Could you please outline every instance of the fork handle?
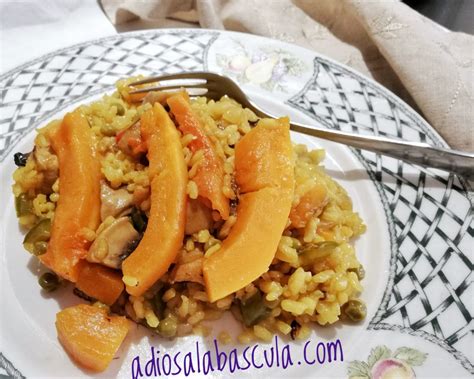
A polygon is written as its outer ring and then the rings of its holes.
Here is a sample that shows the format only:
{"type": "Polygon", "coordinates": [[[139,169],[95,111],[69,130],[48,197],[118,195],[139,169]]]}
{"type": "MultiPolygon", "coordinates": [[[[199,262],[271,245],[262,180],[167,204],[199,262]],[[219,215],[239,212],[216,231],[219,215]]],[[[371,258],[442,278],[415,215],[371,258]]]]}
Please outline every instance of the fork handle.
{"type": "Polygon", "coordinates": [[[433,147],[425,143],[410,142],[377,136],[367,136],[307,126],[299,123],[291,123],[290,127],[293,131],[336,142],[351,146],[357,148],[374,152],[426,167],[437,168],[458,174],[470,179],[474,178],[474,154],[442,148],[433,147]]]}
{"type": "MultiPolygon", "coordinates": [[[[406,162],[419,165],[423,167],[429,167],[444,170],[464,177],[470,180],[474,180],[474,154],[450,149],[434,147],[426,143],[414,142],[410,142],[399,139],[395,139],[378,136],[372,136],[349,133],[337,130],[325,129],[319,127],[306,125],[294,122],[290,122],[290,129],[293,131],[347,145],[379,154],[402,160],[406,162]]],[[[247,100],[246,106],[250,108],[258,117],[264,117],[277,118],[277,117],[263,110],[252,101],[247,100]]]]}

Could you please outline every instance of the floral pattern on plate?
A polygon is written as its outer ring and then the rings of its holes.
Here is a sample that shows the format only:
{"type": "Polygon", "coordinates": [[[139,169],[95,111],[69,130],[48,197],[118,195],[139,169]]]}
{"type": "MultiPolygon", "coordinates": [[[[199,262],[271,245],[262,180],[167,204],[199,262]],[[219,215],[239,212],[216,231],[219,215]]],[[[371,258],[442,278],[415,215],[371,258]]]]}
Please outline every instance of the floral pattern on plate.
{"type": "Polygon", "coordinates": [[[360,361],[356,360],[349,362],[348,369],[348,376],[352,379],[389,379],[393,378],[404,379],[411,379],[416,377],[413,367],[422,366],[428,355],[415,349],[407,347],[401,347],[392,352],[386,345],[381,345],[372,349],[366,361],[360,361]]]}
{"type": "Polygon", "coordinates": [[[245,47],[242,43],[237,40],[232,40],[233,48],[231,53],[216,53],[216,63],[222,69],[222,73],[235,79],[242,84],[250,83],[259,86],[263,89],[272,92],[277,91],[287,93],[286,82],[300,76],[309,70],[309,67],[300,59],[284,49],[272,47],[262,46],[254,48],[245,47]]]}

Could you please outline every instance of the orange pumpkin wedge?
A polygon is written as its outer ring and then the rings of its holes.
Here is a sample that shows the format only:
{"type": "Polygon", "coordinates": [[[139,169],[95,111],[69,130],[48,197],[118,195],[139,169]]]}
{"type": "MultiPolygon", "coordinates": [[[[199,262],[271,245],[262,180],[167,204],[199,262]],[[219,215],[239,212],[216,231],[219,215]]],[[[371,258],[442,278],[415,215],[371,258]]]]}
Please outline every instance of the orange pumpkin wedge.
{"type": "Polygon", "coordinates": [[[81,267],[76,284],[77,288],[91,297],[98,300],[107,305],[112,305],[118,298],[121,294],[124,288],[124,284],[122,281],[122,275],[117,271],[99,264],[89,263],[88,262],[81,267]]]}
{"type": "Polygon", "coordinates": [[[193,135],[194,139],[187,145],[193,154],[201,149],[204,153],[204,158],[197,170],[196,175],[191,179],[196,183],[200,197],[210,202],[212,209],[217,210],[224,220],[228,219],[230,210],[229,199],[223,194],[224,178],[224,163],[222,158],[218,156],[212,142],[205,133],[198,118],[192,109],[190,104],[188,95],[183,91],[168,98],[167,102],[172,112],[178,123],[179,128],[184,135],[189,134],[193,135]]]}
{"type": "Polygon", "coordinates": [[[129,321],[124,317],[108,315],[105,309],[94,306],[83,304],[61,310],[56,316],[56,327],[59,340],[65,349],[74,361],[85,368],[98,372],[103,371],[107,368],[128,333],[130,326],[129,321]]]}
{"type": "Polygon", "coordinates": [[[223,242],[220,249],[204,260],[203,271],[208,297],[212,303],[246,286],[268,270],[276,252],[279,241],[286,225],[292,202],[294,189],[294,168],[292,147],[289,132],[289,121],[286,117],[276,120],[262,119],[256,127],[240,140],[236,147],[235,156],[235,174],[237,183],[244,193],[240,195],[237,211],[237,220],[228,236],[223,242]]]}
{"type": "Polygon", "coordinates": [[[256,191],[262,188],[271,187],[290,189],[293,191],[294,186],[293,161],[292,157],[293,153],[291,142],[289,135],[289,122],[288,118],[282,118],[278,119],[262,119],[258,122],[257,127],[252,130],[238,142],[235,151],[235,178],[241,193],[256,191]]]}
{"type": "Polygon", "coordinates": [[[329,198],[327,192],[326,187],[320,183],[317,183],[303,195],[298,203],[291,209],[289,217],[293,227],[298,228],[302,228],[306,225],[310,218],[314,215],[320,214],[329,201],[329,198]]]}
{"type": "Polygon", "coordinates": [[[58,157],[60,178],[59,191],[60,195],[51,230],[51,238],[49,242],[47,252],[39,257],[42,262],[62,277],[76,283],[81,262],[86,256],[90,243],[81,235],[81,229],[86,228],[96,230],[100,222],[100,167],[94,151],[93,135],[85,116],[78,110],[71,113],[66,114],[61,124],[52,135],[52,146],[58,157]]]}
{"type": "Polygon", "coordinates": [[[184,235],[186,204],[186,191],[188,176],[186,164],[184,158],[179,134],[164,108],[156,102],[152,109],[144,113],[141,119],[141,131],[148,148],[149,172],[151,184],[151,206],[148,224],[143,237],[136,249],[130,256],[123,261],[122,269],[127,292],[135,296],[140,296],[149,288],[166,272],[173,261],[182,245],[184,235]]]}

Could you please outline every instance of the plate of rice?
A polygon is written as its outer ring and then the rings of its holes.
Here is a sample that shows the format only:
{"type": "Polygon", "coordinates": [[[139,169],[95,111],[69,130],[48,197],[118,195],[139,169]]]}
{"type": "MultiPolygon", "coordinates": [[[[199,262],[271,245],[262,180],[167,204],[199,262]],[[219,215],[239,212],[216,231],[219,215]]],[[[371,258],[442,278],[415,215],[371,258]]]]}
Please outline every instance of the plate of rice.
{"type": "Polygon", "coordinates": [[[471,262],[466,254],[472,243],[472,208],[469,183],[450,174],[415,167],[396,160],[290,132],[289,120],[355,132],[398,136],[445,145],[444,141],[410,108],[385,89],[345,67],[296,46],[237,33],[188,30],[165,30],[126,34],[82,44],[50,54],[0,76],[5,94],[2,104],[1,162],[3,212],[2,217],[2,310],[0,367],[10,376],[107,377],[256,377],[263,374],[278,377],[344,376],[373,378],[428,376],[435,372],[456,372],[460,377],[472,371],[472,354],[469,349],[472,303],[471,262]],[[216,71],[235,79],[253,100],[281,118],[263,120],[230,97],[213,100],[181,90],[132,95],[130,83],[147,76],[196,70],[216,71]]]}

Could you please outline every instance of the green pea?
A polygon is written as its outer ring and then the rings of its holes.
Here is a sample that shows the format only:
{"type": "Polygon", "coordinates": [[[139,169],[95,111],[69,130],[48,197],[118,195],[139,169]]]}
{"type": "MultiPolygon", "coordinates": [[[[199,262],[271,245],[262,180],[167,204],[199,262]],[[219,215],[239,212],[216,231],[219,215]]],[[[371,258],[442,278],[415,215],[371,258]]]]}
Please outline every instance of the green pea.
{"type": "Polygon", "coordinates": [[[34,254],[38,256],[46,253],[48,245],[48,242],[44,241],[39,241],[34,243],[34,254]]]}
{"type": "Polygon", "coordinates": [[[49,272],[47,272],[40,276],[40,277],[38,281],[39,285],[47,292],[51,292],[55,290],[60,287],[60,282],[59,278],[56,274],[49,272]]]}
{"type": "Polygon", "coordinates": [[[167,316],[163,319],[160,322],[157,328],[157,331],[160,336],[167,338],[171,338],[175,336],[177,331],[177,320],[172,317],[167,316]]]}
{"type": "Polygon", "coordinates": [[[342,310],[343,314],[345,314],[351,321],[355,322],[359,322],[365,319],[367,313],[367,309],[365,304],[361,301],[357,299],[352,299],[347,302],[347,303],[343,305],[342,310]]]}

